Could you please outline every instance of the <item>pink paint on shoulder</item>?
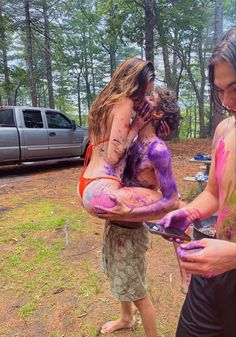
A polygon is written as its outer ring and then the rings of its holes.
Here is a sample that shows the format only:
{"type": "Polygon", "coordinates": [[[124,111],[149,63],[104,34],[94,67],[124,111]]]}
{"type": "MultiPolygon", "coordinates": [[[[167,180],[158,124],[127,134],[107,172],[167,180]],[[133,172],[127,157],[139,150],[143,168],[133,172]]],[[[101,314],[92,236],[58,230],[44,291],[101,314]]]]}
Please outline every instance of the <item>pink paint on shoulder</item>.
{"type": "Polygon", "coordinates": [[[225,143],[223,139],[221,139],[218,146],[216,153],[216,177],[218,182],[219,188],[219,196],[220,204],[223,199],[223,192],[221,188],[220,187],[222,184],[222,179],[224,174],[225,168],[227,164],[227,160],[229,153],[229,151],[226,151],[225,148],[225,143]]]}

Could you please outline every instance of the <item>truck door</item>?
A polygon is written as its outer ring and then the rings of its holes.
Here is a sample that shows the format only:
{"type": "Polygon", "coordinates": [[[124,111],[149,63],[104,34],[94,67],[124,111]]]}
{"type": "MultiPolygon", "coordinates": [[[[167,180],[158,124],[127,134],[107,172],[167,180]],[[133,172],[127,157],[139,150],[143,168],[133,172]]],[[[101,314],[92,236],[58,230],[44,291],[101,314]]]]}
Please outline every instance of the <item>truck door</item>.
{"type": "Polygon", "coordinates": [[[59,112],[55,111],[49,111],[51,110],[45,112],[48,125],[49,147],[49,153],[50,157],[54,157],[54,158],[58,157],[69,156],[77,156],[81,154],[82,150],[83,136],[80,137],[79,133],[73,127],[71,122],[69,118],[68,118],[63,114],[59,112]]]}
{"type": "Polygon", "coordinates": [[[7,108],[1,108],[0,111],[0,162],[17,161],[21,160],[20,159],[20,155],[19,138],[18,131],[16,126],[16,122],[14,117],[14,113],[13,109],[7,108]]]}
{"type": "Polygon", "coordinates": [[[31,109],[24,109],[22,110],[24,122],[24,126],[19,129],[21,141],[22,156],[22,160],[47,159],[49,154],[48,147],[48,137],[47,130],[45,127],[40,109],[35,108],[31,109]]]}

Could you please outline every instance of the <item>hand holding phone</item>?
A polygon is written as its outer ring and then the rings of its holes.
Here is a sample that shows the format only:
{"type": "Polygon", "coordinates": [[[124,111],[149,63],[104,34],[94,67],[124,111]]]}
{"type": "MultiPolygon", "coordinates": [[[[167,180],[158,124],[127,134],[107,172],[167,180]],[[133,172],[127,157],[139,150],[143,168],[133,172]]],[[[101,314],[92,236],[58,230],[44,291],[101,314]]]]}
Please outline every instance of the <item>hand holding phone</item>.
{"type": "Polygon", "coordinates": [[[191,237],[189,236],[184,232],[172,227],[168,227],[166,228],[163,226],[162,225],[150,222],[144,222],[144,226],[153,234],[161,235],[163,237],[167,239],[171,239],[175,240],[177,239],[183,241],[191,241],[191,237]]]}

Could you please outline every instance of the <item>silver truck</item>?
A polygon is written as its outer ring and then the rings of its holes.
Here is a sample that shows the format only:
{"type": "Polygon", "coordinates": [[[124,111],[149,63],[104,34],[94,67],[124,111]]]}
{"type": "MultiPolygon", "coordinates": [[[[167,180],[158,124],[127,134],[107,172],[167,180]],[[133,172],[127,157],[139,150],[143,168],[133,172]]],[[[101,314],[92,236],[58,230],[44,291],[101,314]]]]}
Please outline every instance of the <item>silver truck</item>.
{"type": "Polygon", "coordinates": [[[15,106],[0,107],[0,164],[19,163],[29,161],[35,161],[78,156],[84,157],[88,142],[88,132],[87,128],[76,126],[75,121],[70,119],[64,113],[54,110],[46,108],[15,106]]]}

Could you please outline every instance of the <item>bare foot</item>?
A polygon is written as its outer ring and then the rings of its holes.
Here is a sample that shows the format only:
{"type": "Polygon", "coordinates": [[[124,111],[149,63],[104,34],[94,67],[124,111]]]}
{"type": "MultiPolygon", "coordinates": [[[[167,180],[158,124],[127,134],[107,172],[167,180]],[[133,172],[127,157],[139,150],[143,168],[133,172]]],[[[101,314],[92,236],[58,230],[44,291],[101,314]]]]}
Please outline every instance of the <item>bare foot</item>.
{"type": "Polygon", "coordinates": [[[117,330],[123,329],[127,329],[132,328],[135,326],[135,318],[134,316],[132,320],[128,322],[121,319],[116,320],[114,321],[110,321],[104,324],[101,329],[100,331],[102,334],[111,333],[117,330]]]}

